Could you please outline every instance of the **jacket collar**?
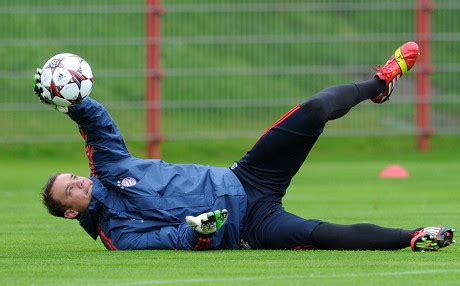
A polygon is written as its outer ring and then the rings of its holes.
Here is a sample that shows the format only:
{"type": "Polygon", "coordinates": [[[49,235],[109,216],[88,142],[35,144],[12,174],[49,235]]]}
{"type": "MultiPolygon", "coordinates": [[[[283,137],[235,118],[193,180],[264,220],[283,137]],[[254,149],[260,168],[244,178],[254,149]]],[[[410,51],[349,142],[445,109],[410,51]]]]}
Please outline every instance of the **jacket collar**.
{"type": "Polygon", "coordinates": [[[98,232],[99,216],[102,206],[101,200],[102,202],[104,195],[105,189],[97,178],[91,177],[90,178],[93,183],[92,196],[89,204],[87,209],[77,218],[82,228],[95,240],[96,240],[98,236],[98,232]]]}

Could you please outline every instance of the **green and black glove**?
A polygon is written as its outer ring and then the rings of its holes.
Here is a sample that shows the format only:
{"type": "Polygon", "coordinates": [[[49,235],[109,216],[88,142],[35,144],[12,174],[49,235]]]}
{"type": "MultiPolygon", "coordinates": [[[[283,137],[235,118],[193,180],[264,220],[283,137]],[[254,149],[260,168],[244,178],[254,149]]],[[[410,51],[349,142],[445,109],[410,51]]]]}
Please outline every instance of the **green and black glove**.
{"type": "Polygon", "coordinates": [[[46,96],[44,88],[41,82],[41,78],[42,70],[43,69],[37,68],[35,73],[33,77],[34,91],[34,92],[43,104],[45,104],[50,107],[59,111],[60,112],[67,113],[69,108],[65,107],[57,106],[50,98],[46,96]]]}
{"type": "Polygon", "coordinates": [[[185,218],[188,225],[189,225],[196,231],[201,234],[206,234],[204,235],[213,234],[219,230],[226,221],[228,216],[228,213],[226,209],[221,209],[223,210],[218,210],[201,214],[195,217],[193,216],[188,216],[185,218]]]}

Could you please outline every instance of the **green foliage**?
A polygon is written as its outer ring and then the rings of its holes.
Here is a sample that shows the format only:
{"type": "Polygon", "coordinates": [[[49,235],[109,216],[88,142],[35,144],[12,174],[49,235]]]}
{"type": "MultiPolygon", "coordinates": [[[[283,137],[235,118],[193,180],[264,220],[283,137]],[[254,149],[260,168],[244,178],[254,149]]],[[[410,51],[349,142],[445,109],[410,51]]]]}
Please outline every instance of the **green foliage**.
{"type": "MultiPolygon", "coordinates": [[[[161,65],[165,72],[161,85],[163,108],[162,131],[166,136],[175,137],[185,130],[197,133],[216,130],[224,134],[244,133],[253,136],[294,104],[304,100],[322,88],[335,84],[345,83],[367,78],[372,74],[372,67],[385,61],[392,50],[404,41],[414,39],[414,11],[405,1],[385,1],[391,9],[365,11],[335,10],[325,12],[313,9],[288,10],[281,13],[270,11],[255,13],[242,11],[183,13],[173,11],[178,7],[191,7],[189,1],[161,1],[167,10],[161,18],[161,65]],[[253,106],[268,103],[266,107],[239,109],[226,107],[239,101],[253,106]],[[331,75],[321,71],[326,66],[342,67],[331,75]],[[218,105],[208,109],[206,100],[218,105]],[[239,131],[235,126],[246,128],[239,131]]],[[[45,115],[31,92],[30,79],[33,70],[53,54],[69,51],[83,56],[92,66],[95,77],[93,96],[106,105],[115,113],[123,113],[115,118],[124,131],[127,138],[138,140],[145,137],[145,115],[143,103],[145,96],[145,1],[108,0],[67,2],[55,0],[42,0],[38,6],[33,0],[6,0],[1,3],[2,11],[0,41],[0,56],[3,68],[0,72],[0,82],[4,96],[0,97],[2,112],[0,116],[0,137],[33,136],[36,141],[45,136],[66,136],[75,140],[69,128],[55,121],[53,115],[45,115]]],[[[392,124],[385,122],[385,117],[364,113],[356,115],[367,128],[393,131],[399,128],[398,122],[409,122],[407,114],[412,109],[407,106],[403,116],[394,111],[387,111],[392,124]]],[[[459,64],[456,41],[434,41],[431,58],[436,65],[459,64]]],[[[434,96],[456,97],[460,87],[454,73],[441,71],[433,75],[434,96]]],[[[460,25],[454,25],[458,12],[444,8],[433,12],[433,31],[455,33],[460,25]]],[[[435,122],[441,129],[446,123],[456,127],[458,107],[449,102],[449,107],[434,107],[435,122]]],[[[210,1],[192,1],[197,5],[225,7],[236,2],[228,0],[210,1]]],[[[260,4],[280,5],[280,1],[268,0],[238,1],[248,6],[260,4]]],[[[318,1],[284,1],[283,4],[317,7],[318,1]]],[[[372,1],[346,1],[362,7],[372,7],[372,1]]],[[[336,1],[320,1],[321,5],[331,8],[336,1]]],[[[353,130],[353,125],[342,125],[343,130],[353,130]]],[[[410,89],[414,80],[404,78],[410,89]]],[[[405,91],[399,89],[398,97],[405,91]]],[[[405,133],[414,132],[406,129],[405,133]]]]}

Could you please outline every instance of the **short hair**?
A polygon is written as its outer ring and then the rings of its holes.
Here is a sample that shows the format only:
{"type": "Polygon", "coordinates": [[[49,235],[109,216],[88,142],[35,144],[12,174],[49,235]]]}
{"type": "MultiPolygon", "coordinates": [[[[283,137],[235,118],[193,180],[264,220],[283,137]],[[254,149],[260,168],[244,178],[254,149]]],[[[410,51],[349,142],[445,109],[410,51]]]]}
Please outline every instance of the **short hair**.
{"type": "Polygon", "coordinates": [[[50,175],[47,181],[43,187],[42,190],[41,196],[42,202],[45,206],[50,214],[54,216],[61,217],[65,218],[64,214],[66,210],[66,206],[65,206],[61,203],[52,197],[51,190],[54,183],[56,179],[62,173],[56,173],[51,175],[50,175]]]}

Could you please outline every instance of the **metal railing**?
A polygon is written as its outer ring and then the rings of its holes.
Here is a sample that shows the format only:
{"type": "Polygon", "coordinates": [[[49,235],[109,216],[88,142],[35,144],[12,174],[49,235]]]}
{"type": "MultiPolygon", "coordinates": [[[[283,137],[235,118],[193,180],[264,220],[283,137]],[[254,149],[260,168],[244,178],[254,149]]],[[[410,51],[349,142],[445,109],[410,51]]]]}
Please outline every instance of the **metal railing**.
{"type": "MultiPolygon", "coordinates": [[[[147,139],[146,107],[161,109],[161,132],[166,140],[182,140],[250,137],[257,138],[262,131],[293,105],[306,99],[321,89],[330,85],[362,80],[372,76],[372,67],[385,61],[391,52],[404,41],[415,40],[415,1],[394,0],[390,1],[269,1],[201,1],[197,4],[186,1],[182,4],[160,1],[165,10],[162,16],[160,37],[146,37],[145,13],[158,8],[146,6],[146,1],[86,1],[82,4],[65,3],[57,6],[55,1],[23,1],[19,4],[8,0],[0,2],[0,53],[3,57],[0,73],[3,95],[0,99],[0,142],[48,142],[80,140],[72,123],[60,119],[62,115],[50,111],[37,103],[31,94],[30,77],[33,70],[53,54],[68,51],[79,54],[91,63],[95,76],[95,86],[93,96],[109,108],[127,140],[143,140],[147,139]],[[160,77],[161,99],[145,104],[146,78],[149,74],[160,77]],[[160,65],[163,73],[146,69],[147,44],[159,46],[161,50],[160,65]]],[[[460,7],[459,1],[433,1],[436,9],[432,11],[431,58],[434,67],[430,102],[432,127],[435,133],[460,134],[460,113],[457,78],[460,71],[460,60],[453,51],[460,41],[460,26],[457,17],[460,7]]],[[[342,120],[330,123],[325,134],[339,136],[353,136],[415,134],[419,132],[415,124],[415,81],[412,73],[398,85],[389,107],[377,108],[369,103],[362,104],[342,120]]],[[[417,66],[415,70],[423,70],[424,66],[417,66]]]]}

